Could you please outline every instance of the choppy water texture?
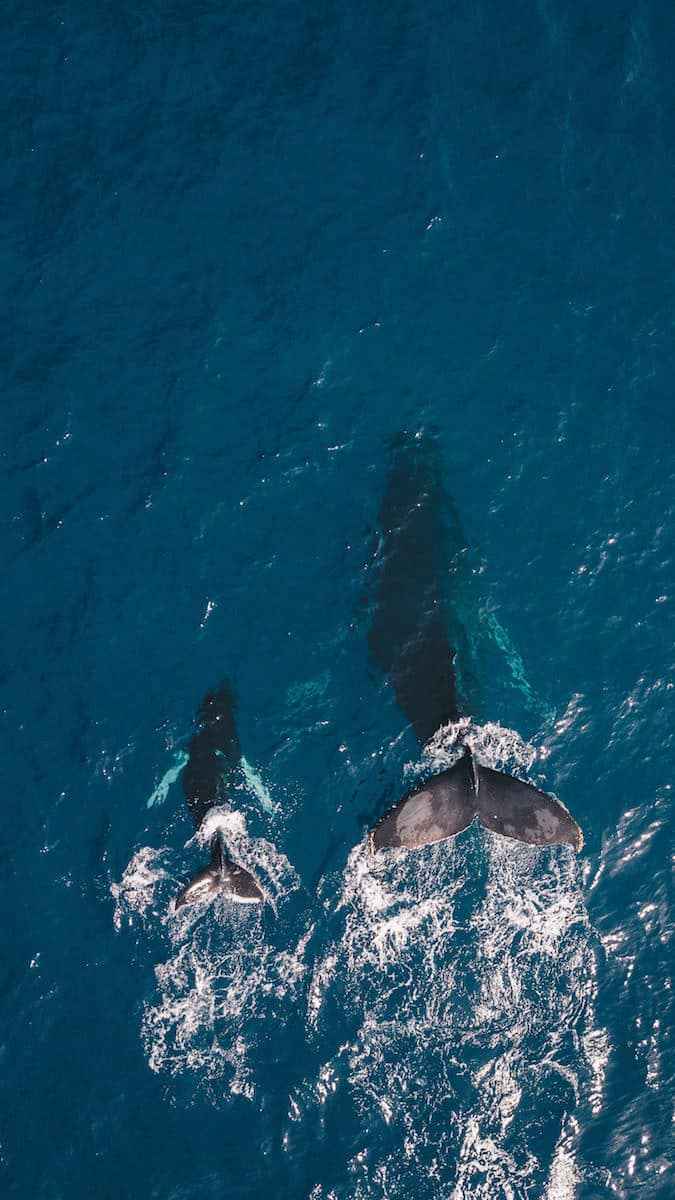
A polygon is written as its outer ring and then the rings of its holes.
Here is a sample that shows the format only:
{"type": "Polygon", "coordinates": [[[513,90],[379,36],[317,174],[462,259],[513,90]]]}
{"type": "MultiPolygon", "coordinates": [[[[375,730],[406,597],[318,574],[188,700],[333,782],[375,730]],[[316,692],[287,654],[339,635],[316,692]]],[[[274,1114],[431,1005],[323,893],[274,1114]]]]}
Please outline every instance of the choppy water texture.
{"type": "MultiPolygon", "coordinates": [[[[672,1197],[672,822],[674,219],[675,14],[669,4],[498,4],[221,5],[8,5],[3,20],[4,303],[2,724],[4,743],[2,1044],[0,1178],[9,1197],[212,1198],[586,1200],[672,1197]],[[473,827],[453,843],[369,859],[362,834],[425,767],[386,686],[369,667],[362,601],[384,481],[383,441],[400,428],[439,428],[448,487],[470,549],[473,593],[465,615],[480,667],[470,738],[486,762],[521,770],[567,802],[587,835],[584,855],[506,844],[473,827]],[[178,778],[197,704],[227,674],[237,688],[239,731],[246,762],[233,804],[209,817],[267,890],[265,910],[226,905],[171,914],[172,897],[201,860],[178,778]]],[[[453,730],[441,730],[426,754],[426,768],[453,755],[453,730]]]]}

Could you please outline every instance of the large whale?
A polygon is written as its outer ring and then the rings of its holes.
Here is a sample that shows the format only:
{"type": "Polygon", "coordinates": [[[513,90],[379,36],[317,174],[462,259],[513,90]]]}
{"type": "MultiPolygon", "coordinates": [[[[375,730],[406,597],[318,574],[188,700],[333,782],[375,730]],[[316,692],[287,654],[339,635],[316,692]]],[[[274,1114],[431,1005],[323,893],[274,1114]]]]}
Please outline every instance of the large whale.
{"type": "MultiPolygon", "coordinates": [[[[447,531],[453,515],[442,485],[442,466],[437,441],[429,435],[401,433],[391,444],[387,482],[379,517],[380,543],[371,571],[371,582],[367,597],[372,616],[368,637],[371,660],[389,679],[400,708],[422,745],[443,726],[464,716],[455,670],[456,655],[465,639],[460,625],[452,622],[449,589],[466,549],[459,534],[455,539],[455,558],[447,561],[447,531]]],[[[559,801],[528,783],[479,764],[466,744],[457,762],[408,794],[383,816],[368,835],[371,851],[387,847],[418,847],[457,835],[476,819],[491,832],[540,847],[564,842],[581,851],[584,836],[575,820],[559,801]]]]}
{"type": "MultiPolygon", "coordinates": [[[[200,828],[209,810],[226,799],[241,760],[241,750],[235,720],[235,697],[228,683],[224,682],[216,692],[206,696],[198,712],[195,731],[188,746],[188,759],[183,774],[183,789],[196,829],[200,828]]],[[[194,876],[175,901],[176,908],[209,899],[219,892],[240,903],[259,903],[264,901],[264,893],[253,876],[226,856],[221,837],[218,832],[211,841],[210,862],[194,876]]]]}

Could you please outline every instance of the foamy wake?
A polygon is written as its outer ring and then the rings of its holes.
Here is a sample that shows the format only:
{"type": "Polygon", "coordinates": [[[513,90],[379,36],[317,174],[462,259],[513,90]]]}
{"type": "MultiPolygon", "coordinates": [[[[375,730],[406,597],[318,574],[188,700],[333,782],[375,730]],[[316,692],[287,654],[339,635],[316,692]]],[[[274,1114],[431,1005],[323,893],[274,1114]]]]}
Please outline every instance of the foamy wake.
{"type": "Polygon", "coordinates": [[[123,924],[133,925],[138,918],[144,918],[150,909],[155,917],[160,915],[156,907],[156,894],[161,884],[170,877],[163,865],[167,850],[143,846],[133,857],[125,869],[121,880],[112,884],[110,890],[115,902],[113,921],[116,929],[120,930],[123,924]]]}
{"type": "Polygon", "coordinates": [[[260,1049],[294,1009],[293,1001],[307,973],[305,954],[311,928],[289,947],[287,930],[278,918],[300,884],[288,859],[269,841],[250,837],[243,814],[213,808],[192,842],[208,844],[215,833],[221,831],[229,855],[256,876],[268,898],[266,906],[238,905],[220,896],[208,905],[187,906],[175,912],[172,904],[181,882],[168,868],[168,853],[145,847],[134,856],[120,881],[110,888],[116,902],[114,919],[117,929],[124,924],[137,924],[143,936],[156,940],[158,924],[170,953],[154,967],[156,993],[145,1005],[140,1033],[151,1070],[172,1075],[192,1073],[215,1100],[230,1093],[254,1098],[260,1082],[257,1073],[267,1057],[260,1049]]]}
{"type": "Polygon", "coordinates": [[[498,723],[474,724],[470,718],[463,718],[457,722],[442,726],[424,746],[422,761],[406,764],[406,774],[418,777],[423,771],[427,773],[432,769],[438,771],[449,768],[458,759],[465,745],[469,746],[480,762],[504,771],[512,771],[522,776],[531,773],[540,752],[532,743],[526,741],[515,731],[498,723]]]}
{"type": "MultiPolygon", "coordinates": [[[[150,1068],[171,1076],[190,1074],[216,1098],[237,1093],[254,1099],[280,1084],[275,1074],[265,1079],[266,1046],[306,997],[308,1038],[317,1066],[290,1094],[288,1120],[300,1126],[328,1108],[337,1093],[354,1108],[364,1135],[345,1165],[344,1185],[328,1192],[317,1182],[311,1200],[403,1199],[432,1200],[573,1200],[582,1174],[576,1158],[577,1121],[601,1111],[609,1046],[606,1032],[596,1024],[596,943],[579,886],[578,861],[568,847],[540,850],[495,837],[475,827],[460,837],[412,853],[393,851],[371,856],[363,844],[354,848],[342,873],[324,878],[320,888],[328,934],[314,963],[309,961],[310,923],[294,934],[288,908],[300,884],[289,862],[270,842],[249,836],[243,814],[214,809],[197,839],[207,843],[219,829],[233,858],[255,874],[271,902],[263,907],[234,905],[224,899],[174,912],[172,902],[181,881],[170,869],[168,852],[140,849],[114,888],[116,925],[133,924],[154,943],[158,926],[169,952],[155,968],[156,993],[145,1005],[141,1033],[150,1068]]],[[[533,778],[538,751],[508,728],[464,723],[438,732],[410,773],[444,768],[457,758],[459,734],[485,764],[533,778]]]]}
{"type": "MultiPolygon", "coordinates": [[[[364,1145],[350,1161],[344,1190],[325,1192],[317,1185],[312,1200],[340,1197],[443,1197],[449,1200],[521,1200],[536,1194],[548,1200],[572,1200],[579,1174],[575,1158],[575,1111],[580,1105],[594,1111],[604,1084],[604,1061],[595,1051],[607,1043],[604,1031],[595,1028],[595,943],[578,880],[577,859],[566,846],[543,851],[495,837],[475,828],[460,838],[411,853],[396,850],[371,857],[363,846],[351,853],[341,882],[325,881],[326,904],[333,888],[339,891],[337,935],[314,969],[309,991],[308,1024],[324,1061],[319,1079],[294,1096],[288,1118],[301,1121],[310,1106],[330,1103],[324,1080],[344,1080],[364,1131],[364,1145]],[[337,1004],[350,1016],[351,1030],[347,1043],[330,1048],[330,1007],[337,1004]],[[380,1144],[387,1150],[376,1154],[369,1147],[380,1144]]],[[[529,773],[537,752],[513,732],[494,725],[480,729],[464,725],[461,731],[485,765],[529,773]]],[[[425,754],[441,767],[456,756],[456,729],[438,737],[425,754]]]]}

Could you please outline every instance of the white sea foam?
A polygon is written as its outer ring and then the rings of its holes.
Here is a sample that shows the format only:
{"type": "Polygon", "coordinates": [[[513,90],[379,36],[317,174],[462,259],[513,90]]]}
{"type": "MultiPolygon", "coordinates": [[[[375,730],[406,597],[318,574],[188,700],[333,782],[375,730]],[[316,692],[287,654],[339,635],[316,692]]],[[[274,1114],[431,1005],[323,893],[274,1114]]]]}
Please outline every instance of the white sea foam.
{"type": "Polygon", "coordinates": [[[144,917],[148,909],[155,905],[155,899],[158,886],[169,877],[167,872],[162,864],[167,854],[166,849],[157,849],[145,846],[141,848],[133,857],[125,869],[121,880],[112,884],[110,890],[115,902],[113,921],[116,929],[120,929],[123,924],[133,925],[135,919],[144,917]]]}
{"type": "Polygon", "coordinates": [[[576,1122],[570,1121],[569,1127],[564,1129],[559,1139],[551,1164],[545,1193],[544,1200],[574,1200],[577,1193],[577,1187],[580,1181],[580,1173],[576,1164],[574,1152],[574,1140],[578,1130],[576,1122]]]}
{"type": "MultiPolygon", "coordinates": [[[[140,850],[115,888],[116,923],[165,908],[159,927],[171,950],[155,968],[156,993],[145,1006],[141,1033],[151,1069],[169,1075],[190,1075],[215,1098],[236,1093],[256,1101],[264,1087],[265,1042],[290,1018],[305,993],[308,1039],[319,1051],[317,1070],[291,1089],[288,1121],[301,1124],[342,1094],[355,1108],[369,1137],[347,1163],[345,1186],[326,1192],[317,1184],[316,1198],[429,1197],[526,1200],[536,1189],[549,1200],[571,1200],[581,1172],[575,1158],[575,1123],[565,1116],[582,1104],[590,1115],[601,1109],[609,1043],[595,1019],[596,972],[595,943],[580,889],[578,861],[567,847],[543,851],[492,836],[475,828],[458,838],[413,852],[393,851],[371,856],[363,844],[351,851],[344,873],[324,879],[320,892],[330,935],[314,964],[307,957],[312,924],[289,937],[288,902],[299,882],[287,859],[270,842],[250,837],[243,814],[214,808],[193,841],[206,845],[220,831],[230,855],[255,875],[280,916],[275,922],[268,907],[239,908],[218,897],[212,905],[171,910],[177,881],[170,878],[162,852],[140,850]],[[331,1044],[334,1008],[341,1010],[340,1045],[331,1044]]],[[[455,760],[462,738],[485,764],[527,775],[536,769],[537,750],[510,729],[462,723],[439,732],[410,771],[440,769],[455,760]]]]}
{"type": "Polygon", "coordinates": [[[260,1049],[280,1026],[307,971],[305,960],[306,936],[291,949],[279,949],[267,938],[261,909],[235,907],[220,898],[213,903],[208,920],[189,920],[171,932],[175,952],[155,967],[158,996],[146,1005],[142,1026],[142,1037],[151,1070],[172,1075],[192,1072],[200,1083],[217,1084],[214,1094],[241,1094],[253,1100],[258,1083],[256,1071],[265,1058],[260,1049]]]}
{"type": "Polygon", "coordinates": [[[531,772],[538,756],[537,748],[531,743],[526,741],[515,731],[498,723],[474,724],[470,718],[463,718],[457,722],[442,726],[424,746],[422,762],[407,764],[406,773],[417,775],[423,769],[428,771],[430,766],[437,770],[445,769],[454,764],[467,744],[482,763],[500,770],[511,770],[523,776],[531,772]]]}
{"type": "MultiPolygon", "coordinates": [[[[579,1104],[597,1112],[608,1048],[606,1031],[595,1027],[596,939],[589,922],[579,882],[579,862],[566,846],[544,851],[495,837],[475,828],[461,837],[413,852],[392,851],[370,857],[362,846],[351,853],[341,882],[328,880],[324,886],[327,906],[332,888],[340,892],[334,918],[341,928],[314,969],[308,996],[308,1028],[319,1042],[330,1036],[330,1021],[322,1013],[339,1002],[352,1020],[353,1035],[322,1068],[343,1081],[364,1125],[374,1129],[378,1120],[393,1132],[376,1162],[367,1150],[349,1164],[349,1186],[334,1194],[353,1197],[447,1197],[453,1200],[520,1200],[546,1188],[547,1200],[571,1200],[578,1175],[573,1130],[564,1116],[579,1104]]],[[[438,770],[455,760],[460,734],[485,764],[526,774],[534,767],[537,750],[509,729],[463,723],[440,732],[424,750],[438,770]]],[[[297,1105],[308,1109],[313,1088],[309,1080],[297,1105]]],[[[314,1103],[331,1103],[315,1082],[314,1103]]]]}
{"type": "Polygon", "coordinates": [[[167,852],[144,848],[133,857],[119,884],[112,884],[116,928],[152,911],[153,923],[143,923],[141,935],[156,939],[159,931],[169,952],[155,967],[156,992],[146,1002],[140,1031],[149,1066],[155,1072],[175,1076],[192,1073],[197,1088],[207,1086],[213,1100],[229,1094],[253,1098],[259,1085],[258,1072],[267,1060],[260,1047],[293,1011],[295,997],[307,973],[306,952],[311,929],[305,929],[290,947],[278,918],[300,883],[288,859],[269,841],[250,837],[243,814],[214,807],[186,849],[195,844],[207,847],[216,832],[222,834],[229,856],[254,874],[270,902],[264,905],[239,906],[218,895],[211,903],[186,906],[176,911],[173,902],[180,882],[166,868],[167,852]]]}

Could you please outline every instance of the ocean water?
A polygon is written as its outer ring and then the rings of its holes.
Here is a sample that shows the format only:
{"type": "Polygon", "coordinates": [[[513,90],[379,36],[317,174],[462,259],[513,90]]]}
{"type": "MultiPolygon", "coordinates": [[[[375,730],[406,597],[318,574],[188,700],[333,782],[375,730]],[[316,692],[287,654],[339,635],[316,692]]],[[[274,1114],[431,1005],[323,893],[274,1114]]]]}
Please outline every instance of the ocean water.
{"type": "Polygon", "coordinates": [[[2,35],[3,158],[2,695],[4,814],[0,835],[3,947],[0,981],[0,1185],[4,1196],[36,1199],[287,1200],[665,1200],[672,1195],[673,1051],[672,1047],[673,499],[675,11],[665,3],[419,3],[22,5],[9,0],[2,35]],[[523,772],[561,797],[585,829],[585,851],[536,851],[472,830],[414,855],[367,856],[364,831],[432,763],[446,761],[449,734],[442,730],[423,757],[368,659],[362,598],[385,475],[385,442],[401,428],[439,430],[448,489],[471,551],[473,594],[470,634],[486,649],[471,736],[484,761],[523,772]],[[239,731],[249,770],[230,806],[210,818],[269,891],[264,911],[225,904],[172,914],[173,897],[202,859],[182,796],[180,772],[197,705],[227,675],[237,689],[239,731]]]}

